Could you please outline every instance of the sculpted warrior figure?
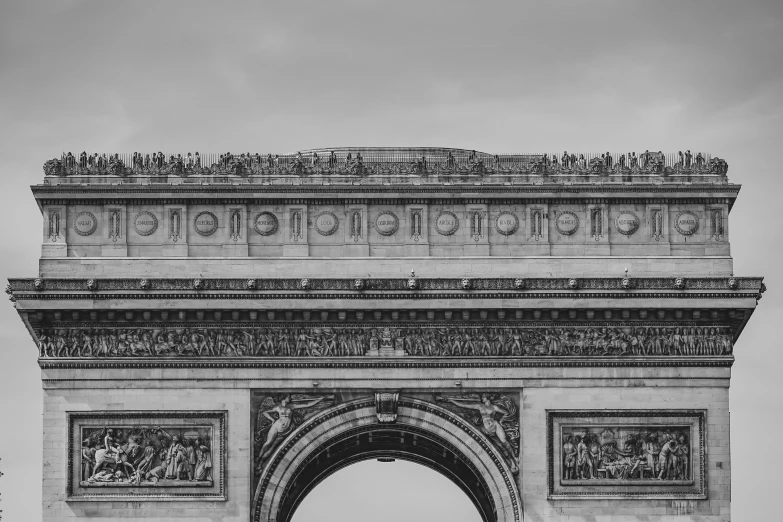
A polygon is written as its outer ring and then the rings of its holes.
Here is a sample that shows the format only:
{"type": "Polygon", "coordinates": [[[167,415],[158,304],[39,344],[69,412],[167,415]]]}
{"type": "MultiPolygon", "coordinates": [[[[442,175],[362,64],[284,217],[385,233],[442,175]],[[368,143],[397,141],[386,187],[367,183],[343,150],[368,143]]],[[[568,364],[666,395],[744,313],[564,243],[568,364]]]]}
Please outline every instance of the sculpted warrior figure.
{"type": "Polygon", "coordinates": [[[573,442],[575,438],[571,437],[568,437],[563,445],[563,479],[567,480],[576,478],[576,473],[577,451],[573,442]]]}
{"type": "Polygon", "coordinates": [[[277,403],[273,397],[266,397],[262,403],[257,417],[255,435],[257,472],[260,472],[264,461],[271,453],[277,442],[287,435],[307,418],[319,410],[324,409],[332,405],[334,401],[334,395],[313,396],[305,395],[281,395],[277,403]]]}
{"type": "Polygon", "coordinates": [[[518,473],[518,465],[516,461],[516,450],[510,439],[518,445],[519,435],[519,424],[516,418],[516,406],[510,398],[505,396],[499,396],[494,402],[492,396],[485,393],[478,396],[474,393],[467,396],[439,396],[437,401],[449,403],[457,408],[457,412],[462,414],[474,412],[478,415],[468,415],[469,419],[475,424],[479,426],[482,432],[491,438],[504,455],[512,473],[518,473]]]}

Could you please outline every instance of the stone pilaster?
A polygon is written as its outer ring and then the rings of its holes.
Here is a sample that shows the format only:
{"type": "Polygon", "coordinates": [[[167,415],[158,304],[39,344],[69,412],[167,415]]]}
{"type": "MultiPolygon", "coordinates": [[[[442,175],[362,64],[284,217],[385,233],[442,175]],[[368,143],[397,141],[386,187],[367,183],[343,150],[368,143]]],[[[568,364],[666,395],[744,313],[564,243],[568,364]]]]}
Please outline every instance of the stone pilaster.
{"type": "Polygon", "coordinates": [[[188,253],[188,225],[188,210],[187,205],[181,204],[175,205],[164,205],[163,223],[165,228],[165,233],[162,248],[163,256],[180,257],[187,257],[188,253]]]}
{"type": "Polygon", "coordinates": [[[52,257],[67,257],[67,243],[66,236],[67,224],[66,209],[65,205],[43,205],[42,242],[41,257],[47,258],[52,257]]]}
{"type": "Polygon", "coordinates": [[[306,204],[289,204],[284,207],[284,215],[282,221],[282,226],[284,234],[283,257],[306,257],[309,255],[308,234],[308,208],[306,204]]]}
{"type": "Polygon", "coordinates": [[[102,236],[101,255],[105,257],[125,257],[128,255],[127,240],[127,209],[125,204],[107,204],[103,207],[101,223],[103,231],[102,236]]]}

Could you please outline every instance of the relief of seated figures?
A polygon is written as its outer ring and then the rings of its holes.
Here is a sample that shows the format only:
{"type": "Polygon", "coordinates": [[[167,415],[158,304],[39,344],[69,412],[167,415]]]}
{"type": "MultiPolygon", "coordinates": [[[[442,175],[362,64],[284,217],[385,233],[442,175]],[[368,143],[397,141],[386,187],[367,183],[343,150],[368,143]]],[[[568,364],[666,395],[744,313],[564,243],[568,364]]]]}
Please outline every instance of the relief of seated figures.
{"type": "Polygon", "coordinates": [[[562,477],[563,481],[597,480],[638,481],[642,480],[665,481],[688,481],[692,478],[690,460],[689,427],[656,427],[648,427],[588,429],[563,428],[562,467],[562,477]]]}

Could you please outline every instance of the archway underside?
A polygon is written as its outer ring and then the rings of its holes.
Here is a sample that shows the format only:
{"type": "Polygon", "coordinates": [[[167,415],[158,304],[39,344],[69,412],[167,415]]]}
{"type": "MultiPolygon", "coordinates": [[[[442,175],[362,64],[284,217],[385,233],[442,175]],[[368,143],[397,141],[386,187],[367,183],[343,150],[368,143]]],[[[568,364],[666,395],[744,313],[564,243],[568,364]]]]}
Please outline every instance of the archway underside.
{"type": "Polygon", "coordinates": [[[495,509],[489,491],[489,487],[476,468],[445,440],[416,427],[400,425],[374,425],[350,430],[323,444],[296,471],[294,477],[284,493],[278,517],[278,522],[289,522],[300,503],[316,486],[332,474],[354,463],[375,458],[394,458],[421,464],[442,474],[458,486],[473,502],[484,522],[496,521],[495,509]]]}

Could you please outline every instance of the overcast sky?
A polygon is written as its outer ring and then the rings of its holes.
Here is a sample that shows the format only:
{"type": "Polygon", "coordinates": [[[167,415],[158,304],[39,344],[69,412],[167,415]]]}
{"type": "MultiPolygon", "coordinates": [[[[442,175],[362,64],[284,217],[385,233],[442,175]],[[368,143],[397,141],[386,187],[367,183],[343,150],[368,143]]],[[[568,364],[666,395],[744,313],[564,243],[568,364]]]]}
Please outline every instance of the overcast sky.
{"type": "MultiPolygon", "coordinates": [[[[728,161],[731,180],[744,185],[730,219],[736,275],[764,275],[769,289],[737,345],[731,395],[733,520],[771,520],[780,516],[780,476],[777,446],[783,426],[780,374],[783,352],[776,328],[782,313],[780,198],[783,77],[783,2],[648,0],[549,2],[404,1],[148,2],[80,1],[39,2],[0,0],[0,172],[3,180],[0,276],[35,276],[40,246],[40,214],[27,186],[42,180],[42,162],[65,151],[202,153],[220,151],[279,153],[328,146],[438,146],[472,148],[487,152],[692,150],[709,152],[728,161]]],[[[9,302],[0,309],[0,471],[1,508],[9,521],[40,519],[42,393],[35,348],[9,302]]],[[[432,512],[451,522],[478,521],[478,514],[446,479],[413,465],[369,463],[340,472],[314,491],[303,505],[295,522],[328,519],[367,520],[369,508],[376,522],[399,520],[432,519],[432,512]],[[411,489],[395,503],[386,488],[366,488],[369,481],[411,489]]]]}

